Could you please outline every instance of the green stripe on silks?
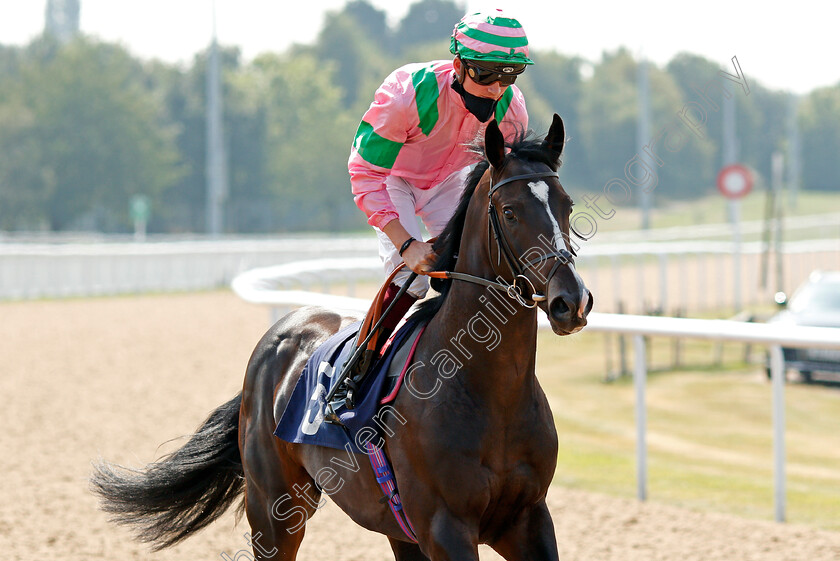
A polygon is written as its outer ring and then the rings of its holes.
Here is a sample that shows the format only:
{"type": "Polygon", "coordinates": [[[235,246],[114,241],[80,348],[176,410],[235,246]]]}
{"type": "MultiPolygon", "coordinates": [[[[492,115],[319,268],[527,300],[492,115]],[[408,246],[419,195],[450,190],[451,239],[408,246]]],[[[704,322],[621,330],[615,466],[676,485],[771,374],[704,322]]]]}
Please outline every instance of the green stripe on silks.
{"type": "Polygon", "coordinates": [[[439,95],[438,83],[435,75],[430,67],[426,67],[417,71],[412,74],[412,81],[415,92],[415,99],[417,107],[419,120],[419,126],[422,132],[427,136],[429,135],[438,121],[439,117],[437,102],[439,95]]]}
{"type": "Polygon", "coordinates": [[[496,105],[495,114],[495,119],[497,123],[501,123],[505,116],[508,110],[512,100],[513,96],[513,90],[509,87],[502,96],[499,100],[496,105]]]}
{"type": "Polygon", "coordinates": [[[520,28],[522,27],[519,21],[515,19],[511,18],[489,16],[484,18],[484,22],[501,27],[516,28],[520,28]]]}
{"type": "Polygon", "coordinates": [[[482,31],[475,29],[464,29],[463,31],[466,36],[471,38],[491,45],[508,48],[524,47],[528,45],[528,40],[526,36],[512,37],[505,37],[482,31]]]}
{"type": "Polygon", "coordinates": [[[520,52],[513,52],[516,50],[510,48],[508,52],[502,51],[493,51],[489,53],[484,53],[467,48],[462,43],[457,43],[457,53],[463,60],[470,60],[494,62],[500,62],[510,64],[524,64],[531,65],[535,63],[520,52]]]}
{"type": "Polygon", "coordinates": [[[373,130],[373,126],[362,120],[355,135],[354,146],[364,160],[374,165],[387,169],[391,169],[404,143],[392,141],[381,136],[373,130]]]}

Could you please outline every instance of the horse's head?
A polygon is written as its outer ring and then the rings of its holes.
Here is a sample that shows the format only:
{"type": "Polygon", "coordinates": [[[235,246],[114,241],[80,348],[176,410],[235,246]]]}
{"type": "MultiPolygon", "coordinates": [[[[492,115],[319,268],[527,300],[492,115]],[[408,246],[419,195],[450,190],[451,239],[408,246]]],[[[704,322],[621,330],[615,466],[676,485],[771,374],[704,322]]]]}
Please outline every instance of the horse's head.
{"type": "Polygon", "coordinates": [[[545,312],[555,333],[565,335],[579,331],[587,322],[586,318],[595,301],[574,267],[574,253],[569,235],[572,200],[561,185],[556,172],[565,141],[565,131],[562,119],[555,114],[552,125],[542,144],[527,150],[506,155],[504,138],[495,120],[488,124],[485,136],[485,153],[490,167],[485,177],[489,176],[487,195],[489,199],[488,217],[490,233],[489,253],[495,272],[501,277],[514,284],[523,303],[532,306],[534,301],[545,312]]]}

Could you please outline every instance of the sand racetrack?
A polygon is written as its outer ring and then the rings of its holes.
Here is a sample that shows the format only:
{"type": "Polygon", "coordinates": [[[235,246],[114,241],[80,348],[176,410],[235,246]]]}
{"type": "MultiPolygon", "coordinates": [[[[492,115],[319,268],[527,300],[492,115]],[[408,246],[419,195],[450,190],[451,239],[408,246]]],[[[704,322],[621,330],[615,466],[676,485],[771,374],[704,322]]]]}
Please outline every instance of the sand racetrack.
{"type": "MultiPolygon", "coordinates": [[[[82,300],[0,303],[0,393],[3,399],[0,465],[3,477],[0,493],[0,552],[9,560],[214,560],[225,554],[240,561],[252,558],[236,552],[247,547],[243,535],[248,529],[245,520],[236,525],[230,512],[202,533],[171,549],[155,553],[132,541],[127,530],[110,525],[87,488],[91,462],[101,457],[137,468],[179,445],[177,440],[160,447],[164,441],[190,433],[211,410],[238,392],[250,351],[268,325],[268,310],[242,302],[228,292],[82,300]]],[[[799,560],[805,561],[840,560],[840,533],[691,511],[554,487],[549,494],[562,559],[605,561],[655,560],[696,561],[799,560]]],[[[386,539],[355,526],[330,503],[310,521],[299,558],[347,560],[392,559],[386,539]]],[[[497,559],[492,551],[482,548],[482,559],[497,559]]]]}

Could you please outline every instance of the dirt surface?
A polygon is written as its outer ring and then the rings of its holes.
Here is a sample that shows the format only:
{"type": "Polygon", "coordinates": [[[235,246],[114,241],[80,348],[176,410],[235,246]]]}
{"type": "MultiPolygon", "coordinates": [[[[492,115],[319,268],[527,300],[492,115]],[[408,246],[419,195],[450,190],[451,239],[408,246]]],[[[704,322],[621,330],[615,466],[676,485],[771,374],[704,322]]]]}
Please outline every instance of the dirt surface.
{"type": "MultiPolygon", "coordinates": [[[[0,487],[0,552],[9,560],[183,560],[244,559],[246,521],[236,524],[231,513],[179,546],[155,554],[131,540],[127,530],[110,525],[87,488],[91,462],[101,457],[137,468],[179,445],[179,441],[163,442],[190,433],[213,409],[238,391],[249,354],[268,324],[268,310],[241,302],[228,292],[88,300],[0,303],[0,393],[3,397],[0,466],[4,478],[0,487]]],[[[612,560],[744,561],[753,560],[840,560],[840,533],[697,512],[553,487],[549,495],[562,559],[607,561],[612,560]]],[[[299,559],[392,559],[386,539],[355,526],[334,506],[328,503],[309,523],[299,559]]],[[[482,547],[482,559],[498,559],[492,551],[482,547]]]]}

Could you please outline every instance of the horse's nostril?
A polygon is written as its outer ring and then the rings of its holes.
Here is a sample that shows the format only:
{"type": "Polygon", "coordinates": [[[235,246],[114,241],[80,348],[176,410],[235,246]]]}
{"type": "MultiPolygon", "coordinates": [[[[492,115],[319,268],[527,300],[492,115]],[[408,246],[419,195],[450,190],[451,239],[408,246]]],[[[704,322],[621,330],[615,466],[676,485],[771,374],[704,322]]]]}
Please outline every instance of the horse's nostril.
{"type": "Polygon", "coordinates": [[[564,300],[565,299],[557,297],[559,298],[555,298],[551,305],[550,310],[551,316],[555,318],[559,316],[570,313],[570,308],[564,300]]]}

